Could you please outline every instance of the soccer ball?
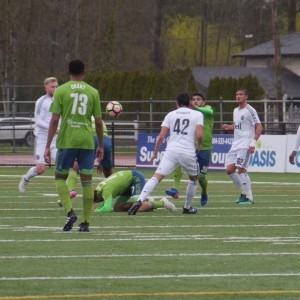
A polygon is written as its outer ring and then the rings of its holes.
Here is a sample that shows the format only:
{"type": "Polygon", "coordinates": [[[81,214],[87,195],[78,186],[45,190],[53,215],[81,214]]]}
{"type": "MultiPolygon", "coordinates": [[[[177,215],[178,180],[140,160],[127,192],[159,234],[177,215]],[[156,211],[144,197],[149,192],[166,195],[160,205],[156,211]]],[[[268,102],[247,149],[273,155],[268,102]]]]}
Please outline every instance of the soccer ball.
{"type": "Polygon", "coordinates": [[[115,118],[119,117],[122,112],[122,105],[117,101],[111,101],[107,104],[106,108],[106,112],[110,117],[115,118]]]}

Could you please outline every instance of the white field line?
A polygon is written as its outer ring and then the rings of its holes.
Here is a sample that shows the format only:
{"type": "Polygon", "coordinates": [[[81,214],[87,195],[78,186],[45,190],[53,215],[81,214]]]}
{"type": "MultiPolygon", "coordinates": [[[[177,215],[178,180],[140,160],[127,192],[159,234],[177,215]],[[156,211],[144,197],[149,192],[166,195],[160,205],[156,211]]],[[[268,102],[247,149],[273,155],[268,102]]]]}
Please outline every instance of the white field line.
{"type": "Polygon", "coordinates": [[[102,279],[109,280],[122,279],[127,280],[150,279],[158,279],[165,278],[163,279],[174,278],[218,278],[253,277],[299,277],[300,273],[292,273],[286,272],[288,273],[227,273],[197,274],[171,274],[149,275],[134,275],[130,276],[122,275],[124,276],[116,275],[109,275],[105,276],[101,275],[97,276],[56,276],[50,277],[52,276],[42,277],[0,277],[0,281],[31,281],[42,280],[40,281],[47,280],[78,280],[82,281],[83,280],[97,280],[102,279]]]}
{"type": "MultiPolygon", "coordinates": [[[[265,185],[274,185],[278,186],[283,185],[281,186],[289,185],[293,185],[300,186],[300,182],[296,183],[284,182],[275,182],[267,181],[262,182],[252,181],[252,184],[265,185]]],[[[229,184],[227,183],[233,184],[232,181],[228,180],[209,180],[210,183],[220,183],[229,184]]],[[[7,182],[7,178],[16,178],[20,179],[22,177],[19,175],[0,175],[0,182],[2,176],[7,182]]],[[[42,175],[36,177],[35,180],[42,179],[52,179],[55,177],[53,176],[46,176],[42,175]]],[[[162,181],[167,182],[172,182],[175,180],[166,178],[162,181]]],[[[105,178],[95,178],[94,176],[93,180],[98,181],[103,179],[105,178]]],[[[180,181],[187,183],[189,181],[184,179],[180,181]]],[[[148,179],[149,178],[145,179],[148,180],[148,179]]]]}
{"type": "Polygon", "coordinates": [[[253,252],[237,253],[233,252],[231,253],[176,253],[160,254],[162,253],[138,254],[108,254],[86,255],[36,255],[32,256],[28,255],[4,256],[0,256],[0,259],[21,259],[19,260],[26,259],[63,259],[86,258],[116,258],[139,257],[181,257],[209,257],[244,256],[299,256],[300,252],[259,252],[251,253],[253,252]]]}

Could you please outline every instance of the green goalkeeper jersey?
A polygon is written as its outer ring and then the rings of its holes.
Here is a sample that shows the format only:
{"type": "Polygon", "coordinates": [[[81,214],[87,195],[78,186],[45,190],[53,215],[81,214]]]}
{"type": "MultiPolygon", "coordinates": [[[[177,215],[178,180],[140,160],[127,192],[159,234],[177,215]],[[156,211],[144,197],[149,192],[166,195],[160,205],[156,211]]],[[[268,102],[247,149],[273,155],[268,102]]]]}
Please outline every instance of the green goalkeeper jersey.
{"type": "Polygon", "coordinates": [[[201,106],[194,108],[198,111],[202,112],[202,113],[204,117],[203,136],[202,143],[201,147],[197,147],[197,145],[196,144],[196,149],[207,150],[213,150],[212,139],[215,113],[214,108],[209,105],[204,105],[206,106],[200,107],[201,106]]]}
{"type": "Polygon", "coordinates": [[[94,149],[93,130],[91,120],[92,115],[96,118],[101,117],[101,110],[99,92],[91,86],[84,82],[70,81],[57,88],[54,94],[54,100],[50,108],[50,112],[61,115],[61,122],[60,131],[57,140],[57,149],[94,149]]]}
{"type": "Polygon", "coordinates": [[[131,182],[132,184],[133,176],[132,171],[121,171],[117,172],[100,182],[96,188],[96,192],[97,194],[102,196],[104,200],[104,201],[109,200],[115,198],[120,195],[124,194],[130,190],[131,182]]]}

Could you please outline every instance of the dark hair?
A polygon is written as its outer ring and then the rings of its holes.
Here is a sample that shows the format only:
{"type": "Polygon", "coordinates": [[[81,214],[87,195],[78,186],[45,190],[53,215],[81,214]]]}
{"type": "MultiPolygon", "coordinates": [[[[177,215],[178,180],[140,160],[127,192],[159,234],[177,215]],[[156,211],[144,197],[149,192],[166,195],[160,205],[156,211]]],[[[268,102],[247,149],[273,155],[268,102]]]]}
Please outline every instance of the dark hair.
{"type": "Polygon", "coordinates": [[[81,75],[83,74],[85,70],[85,66],[83,62],[82,61],[78,59],[73,59],[75,60],[70,61],[68,67],[69,73],[72,75],[81,75]]]}
{"type": "Polygon", "coordinates": [[[202,97],[201,98],[204,102],[205,100],[205,98],[203,94],[199,93],[197,93],[193,94],[193,97],[196,96],[202,97]]]}
{"type": "Polygon", "coordinates": [[[190,103],[190,98],[188,94],[186,93],[182,93],[178,95],[177,96],[177,100],[178,106],[183,107],[181,106],[189,107],[190,103]]]}
{"type": "Polygon", "coordinates": [[[239,88],[235,91],[244,91],[245,95],[249,96],[248,90],[246,88],[242,87],[239,88]]]}

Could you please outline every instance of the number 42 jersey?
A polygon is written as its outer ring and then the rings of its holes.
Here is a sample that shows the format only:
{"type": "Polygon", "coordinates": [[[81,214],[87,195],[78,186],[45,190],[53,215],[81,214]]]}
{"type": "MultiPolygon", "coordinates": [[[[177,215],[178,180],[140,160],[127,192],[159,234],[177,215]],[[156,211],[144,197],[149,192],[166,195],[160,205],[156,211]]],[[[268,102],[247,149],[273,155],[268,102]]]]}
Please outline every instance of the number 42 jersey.
{"type": "Polygon", "coordinates": [[[168,141],[166,150],[170,150],[183,153],[191,151],[195,152],[195,136],[197,124],[203,126],[203,115],[201,112],[185,107],[181,107],[167,114],[161,126],[169,128],[170,136],[168,141]]]}

